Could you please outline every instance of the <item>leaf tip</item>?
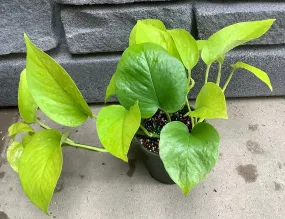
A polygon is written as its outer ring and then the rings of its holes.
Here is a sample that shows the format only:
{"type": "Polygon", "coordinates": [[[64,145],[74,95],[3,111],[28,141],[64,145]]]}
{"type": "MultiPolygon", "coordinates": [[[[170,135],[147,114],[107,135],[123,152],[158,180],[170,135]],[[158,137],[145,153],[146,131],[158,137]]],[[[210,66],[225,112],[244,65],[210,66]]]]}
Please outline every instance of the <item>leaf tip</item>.
{"type": "Polygon", "coordinates": [[[24,39],[26,43],[29,42],[30,42],[30,40],[26,33],[24,33],[24,39]]]}
{"type": "Polygon", "coordinates": [[[183,187],[183,191],[185,198],[187,196],[190,191],[190,188],[185,187],[184,189],[183,187]]]}
{"type": "Polygon", "coordinates": [[[126,155],[121,158],[124,162],[128,162],[128,159],[126,155]]]}
{"type": "Polygon", "coordinates": [[[271,92],[273,91],[273,88],[270,82],[270,80],[268,86],[271,92]]]}

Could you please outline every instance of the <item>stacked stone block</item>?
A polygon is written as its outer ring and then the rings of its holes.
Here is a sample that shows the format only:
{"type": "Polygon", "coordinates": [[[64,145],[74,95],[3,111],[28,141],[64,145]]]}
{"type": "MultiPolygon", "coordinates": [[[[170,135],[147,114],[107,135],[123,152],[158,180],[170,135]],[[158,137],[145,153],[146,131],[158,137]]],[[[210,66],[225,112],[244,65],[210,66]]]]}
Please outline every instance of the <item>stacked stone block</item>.
{"type": "MultiPolygon", "coordinates": [[[[223,27],[237,22],[271,18],[277,19],[269,32],[262,37],[230,52],[226,57],[223,67],[224,73],[221,81],[224,81],[230,71],[229,65],[237,61],[243,61],[261,68],[269,74],[274,89],[272,94],[265,85],[249,73],[242,70],[237,71],[226,93],[227,97],[274,96],[285,95],[285,49],[283,45],[285,41],[285,3],[281,2],[231,1],[218,2],[212,1],[207,2],[186,0],[182,1],[144,0],[36,0],[31,1],[19,0],[15,1],[1,0],[0,5],[1,18],[0,23],[0,84],[0,106],[12,106],[17,105],[17,90],[20,73],[25,65],[25,47],[23,37],[25,31],[35,44],[55,58],[70,74],[89,103],[103,102],[107,85],[115,69],[121,54],[128,45],[128,37],[131,29],[138,19],[155,18],[162,20],[168,28],[183,28],[191,32],[196,39],[206,39],[212,34],[223,27]]],[[[205,65],[201,60],[192,73],[197,85],[189,97],[194,98],[199,90],[203,83],[205,69],[205,65]]],[[[209,78],[214,81],[217,69],[214,64],[209,78]]]]}

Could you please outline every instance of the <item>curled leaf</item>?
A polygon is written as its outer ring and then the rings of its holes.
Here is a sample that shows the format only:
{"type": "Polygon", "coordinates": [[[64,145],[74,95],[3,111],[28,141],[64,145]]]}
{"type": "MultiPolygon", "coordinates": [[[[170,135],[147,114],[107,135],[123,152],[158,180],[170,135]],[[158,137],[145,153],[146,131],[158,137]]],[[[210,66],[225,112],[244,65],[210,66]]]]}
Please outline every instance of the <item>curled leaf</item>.
{"type": "Polygon", "coordinates": [[[30,133],[34,133],[34,129],[28,124],[22,122],[18,122],[13,124],[8,128],[9,137],[14,138],[17,134],[22,133],[26,133],[24,132],[30,133]]]}
{"type": "Polygon", "coordinates": [[[267,73],[256,67],[243,62],[238,62],[230,66],[235,69],[242,68],[246,70],[247,70],[252,73],[263,82],[268,86],[271,91],[272,91],[272,86],[270,80],[270,79],[267,74],[267,73]]]}

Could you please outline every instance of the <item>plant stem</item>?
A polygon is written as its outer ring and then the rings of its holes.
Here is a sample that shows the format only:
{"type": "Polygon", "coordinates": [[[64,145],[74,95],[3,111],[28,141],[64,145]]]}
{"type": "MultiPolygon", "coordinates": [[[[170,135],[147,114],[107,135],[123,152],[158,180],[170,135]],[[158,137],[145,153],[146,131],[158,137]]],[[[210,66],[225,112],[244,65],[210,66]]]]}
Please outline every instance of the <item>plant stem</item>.
{"type": "Polygon", "coordinates": [[[66,146],[72,146],[83,149],[92,151],[101,152],[108,152],[105,148],[101,148],[93,146],[86,145],[82,144],[77,144],[79,143],[72,142],[68,140],[67,140],[63,143],[69,144],[66,146]]]}
{"type": "Polygon", "coordinates": [[[188,93],[194,86],[195,84],[195,81],[191,78],[190,77],[191,85],[189,87],[188,93]]]}
{"type": "Polygon", "coordinates": [[[93,118],[97,118],[97,115],[93,114],[92,115],[93,118]]]}
{"type": "Polygon", "coordinates": [[[36,124],[37,122],[42,128],[47,129],[52,129],[50,127],[44,124],[38,120],[36,120],[36,124]]]}
{"type": "Polygon", "coordinates": [[[208,81],[208,78],[209,72],[211,65],[210,63],[209,65],[207,65],[205,76],[205,85],[208,81]]]}
{"type": "Polygon", "coordinates": [[[188,70],[188,87],[190,85],[191,77],[191,70],[188,70]]]}
{"type": "Polygon", "coordinates": [[[171,120],[171,118],[169,114],[170,113],[164,112],[166,116],[168,121],[170,122],[171,120]]]}
{"type": "Polygon", "coordinates": [[[144,126],[140,125],[140,127],[147,136],[153,138],[160,138],[160,135],[156,134],[157,133],[152,133],[148,132],[146,128],[144,126]]]}
{"type": "Polygon", "coordinates": [[[194,123],[194,118],[191,116],[190,115],[191,109],[188,98],[186,96],[186,104],[189,112],[188,116],[190,117],[191,121],[192,128],[194,128],[195,122],[194,123]]]}
{"type": "Polygon", "coordinates": [[[219,68],[217,78],[216,83],[219,87],[221,76],[222,65],[223,63],[222,62],[218,62],[219,66],[218,64],[219,68]]]}
{"type": "Polygon", "coordinates": [[[226,89],[234,73],[236,69],[233,69],[228,78],[227,79],[227,80],[222,90],[223,90],[224,93],[226,89]]]}
{"type": "MultiPolygon", "coordinates": [[[[102,152],[109,152],[106,149],[102,148],[100,148],[92,146],[80,144],[76,143],[72,140],[68,138],[63,142],[71,146],[73,146],[84,149],[93,151],[102,152]]],[[[38,120],[36,120],[36,124],[37,122],[42,128],[47,129],[51,129],[50,127],[44,124],[38,120]]]]}

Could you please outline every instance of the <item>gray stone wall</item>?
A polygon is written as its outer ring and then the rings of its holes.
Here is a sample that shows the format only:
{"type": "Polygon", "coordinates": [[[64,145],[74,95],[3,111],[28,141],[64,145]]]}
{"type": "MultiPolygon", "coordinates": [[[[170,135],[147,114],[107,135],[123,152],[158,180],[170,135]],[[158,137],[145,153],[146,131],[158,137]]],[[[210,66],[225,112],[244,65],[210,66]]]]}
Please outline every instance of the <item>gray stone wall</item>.
{"type": "MultiPolygon", "coordinates": [[[[259,39],[234,50],[227,55],[223,68],[224,72],[222,82],[227,77],[229,70],[229,64],[239,61],[243,61],[261,68],[269,74],[273,87],[272,94],[263,83],[245,71],[241,70],[236,73],[226,93],[227,97],[274,96],[285,95],[285,2],[279,1],[229,1],[157,0],[22,0],[1,0],[0,5],[1,18],[0,23],[0,106],[17,106],[17,94],[19,75],[25,65],[25,47],[23,37],[25,31],[35,44],[55,58],[70,74],[89,103],[103,102],[106,88],[111,76],[114,72],[122,51],[128,46],[128,36],[131,29],[138,19],[151,18],[157,18],[163,21],[167,28],[184,28],[191,32],[196,39],[206,39],[214,32],[228,25],[238,22],[250,20],[273,18],[277,19],[269,32],[259,39]]],[[[190,97],[195,97],[203,83],[205,65],[200,61],[192,74],[197,84],[190,97]]],[[[209,78],[214,80],[217,67],[214,65],[209,78]]]]}

